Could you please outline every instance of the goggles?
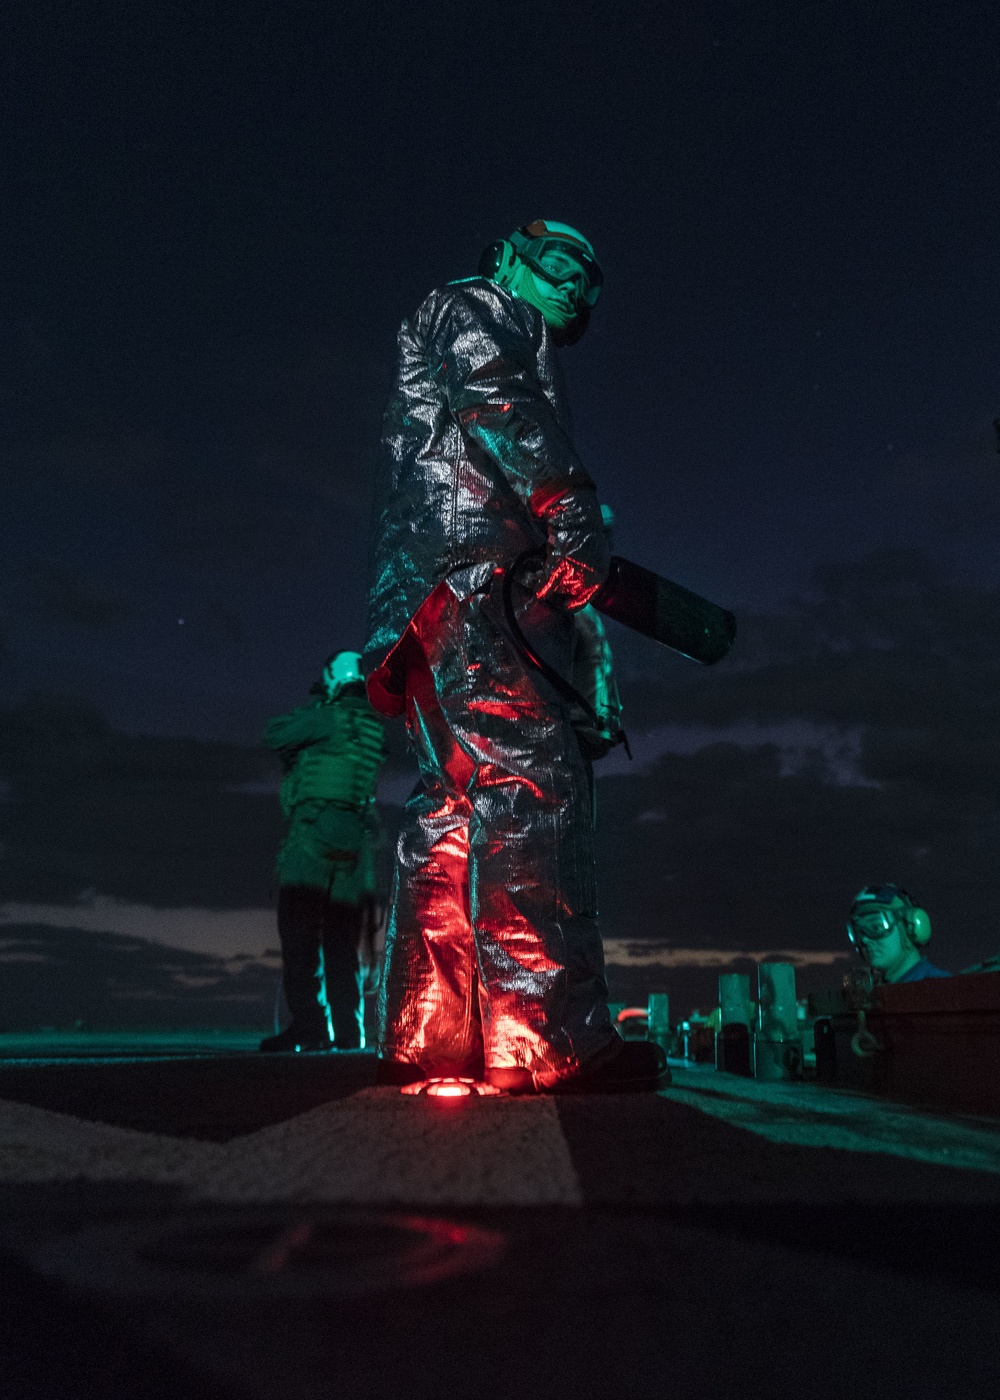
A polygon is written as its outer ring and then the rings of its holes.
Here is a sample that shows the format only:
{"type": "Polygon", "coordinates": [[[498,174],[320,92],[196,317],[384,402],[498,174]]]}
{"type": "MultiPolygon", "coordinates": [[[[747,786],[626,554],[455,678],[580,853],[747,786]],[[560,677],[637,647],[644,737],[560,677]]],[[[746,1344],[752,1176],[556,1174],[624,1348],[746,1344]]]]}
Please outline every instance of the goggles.
{"type": "Polygon", "coordinates": [[[581,244],[552,234],[531,239],[519,231],[509,236],[520,259],[536,274],[552,285],[559,285],[569,282],[574,283],[576,301],[591,308],[597,303],[603,284],[603,274],[595,258],[581,244]]]}
{"type": "Polygon", "coordinates": [[[852,943],[856,945],[862,941],[881,941],[890,935],[898,926],[897,914],[891,910],[881,908],[869,909],[850,916],[847,927],[848,935],[852,943]]]}
{"type": "Polygon", "coordinates": [[[880,885],[868,885],[859,892],[848,920],[847,929],[850,940],[856,947],[862,941],[880,941],[888,936],[899,924],[903,911],[899,906],[901,902],[904,909],[915,905],[912,896],[901,886],[891,883],[880,885]]]}

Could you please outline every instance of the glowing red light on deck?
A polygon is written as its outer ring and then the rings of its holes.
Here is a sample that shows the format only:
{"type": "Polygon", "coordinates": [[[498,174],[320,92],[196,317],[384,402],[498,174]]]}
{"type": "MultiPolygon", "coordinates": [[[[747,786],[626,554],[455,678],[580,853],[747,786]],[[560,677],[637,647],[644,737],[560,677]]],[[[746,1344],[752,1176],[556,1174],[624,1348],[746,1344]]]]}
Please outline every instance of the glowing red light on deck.
{"type": "Polygon", "coordinates": [[[460,1098],[478,1096],[497,1096],[501,1091],[494,1087],[470,1078],[448,1077],[432,1078],[403,1086],[401,1092],[408,1095],[423,1095],[439,1098],[460,1098]]]}

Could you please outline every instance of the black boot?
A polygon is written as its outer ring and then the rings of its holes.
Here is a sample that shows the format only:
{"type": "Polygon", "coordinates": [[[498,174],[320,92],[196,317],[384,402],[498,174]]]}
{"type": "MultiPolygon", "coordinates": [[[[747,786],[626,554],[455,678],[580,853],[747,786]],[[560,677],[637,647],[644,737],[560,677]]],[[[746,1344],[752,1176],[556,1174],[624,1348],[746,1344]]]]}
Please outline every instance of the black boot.
{"type": "Polygon", "coordinates": [[[358,949],[364,912],[363,907],[329,902],[326,909],[322,942],[326,999],[333,1028],[335,1046],[339,1050],[353,1050],[361,1047],[364,1016],[364,1006],[361,982],[358,949]]]}
{"type": "Polygon", "coordinates": [[[280,1033],[263,1039],[258,1047],[260,1051],[270,1053],[331,1051],[334,1047],[325,1029],[318,1031],[302,1032],[294,1023],[280,1033]]]}
{"type": "Polygon", "coordinates": [[[560,1081],[550,1092],[558,1094],[591,1093],[598,1094],[613,1094],[633,1092],[652,1092],[666,1087],[672,1082],[665,1051],[653,1041],[623,1041],[621,1050],[612,1058],[602,1061],[595,1069],[588,1071],[586,1067],[575,1075],[560,1081]]]}

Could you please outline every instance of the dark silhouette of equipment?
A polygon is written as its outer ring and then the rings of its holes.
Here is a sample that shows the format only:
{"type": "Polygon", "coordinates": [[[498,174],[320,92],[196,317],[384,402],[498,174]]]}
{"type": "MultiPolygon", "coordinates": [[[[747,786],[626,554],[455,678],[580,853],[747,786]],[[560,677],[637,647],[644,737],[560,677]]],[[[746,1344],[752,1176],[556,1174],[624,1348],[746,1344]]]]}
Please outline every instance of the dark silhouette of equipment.
{"type": "MultiPolygon", "coordinates": [[[[612,556],[608,577],[590,601],[597,610],[625,626],[702,664],[713,665],[728,653],[736,637],[736,619],[732,613],[686,589],[622,557],[612,556]]],[[[598,729],[601,722],[586,699],[536,652],[520,627],[513,602],[513,587],[523,566],[541,563],[541,552],[528,549],[505,570],[502,592],[506,620],[516,645],[530,665],[544,675],[557,692],[580,709],[598,729]]],[[[621,741],[631,759],[627,737],[622,730],[621,741]]]]}
{"type": "Polygon", "coordinates": [[[736,620],[733,614],[693,592],[619,556],[613,556],[607,579],[590,601],[597,610],[625,626],[702,664],[711,665],[723,658],[732,647],[736,634],[736,620]]]}

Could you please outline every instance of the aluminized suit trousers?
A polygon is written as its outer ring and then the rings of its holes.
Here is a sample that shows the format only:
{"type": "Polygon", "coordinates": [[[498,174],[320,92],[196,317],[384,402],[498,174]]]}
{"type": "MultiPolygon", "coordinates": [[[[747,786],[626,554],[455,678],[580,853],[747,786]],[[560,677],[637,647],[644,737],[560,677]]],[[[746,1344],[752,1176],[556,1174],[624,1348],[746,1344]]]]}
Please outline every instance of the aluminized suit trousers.
{"type": "MultiPolygon", "coordinates": [[[[592,773],[579,748],[566,705],[524,661],[505,629],[498,578],[490,590],[461,600],[440,584],[433,609],[422,609],[406,638],[406,719],[422,778],[408,802],[398,844],[396,878],[379,1003],[378,1051],[383,1058],[418,1064],[430,1075],[469,1072],[483,1055],[486,1067],[528,1070],[541,1088],[613,1054],[618,1044],[607,1010],[603,952],[596,916],[592,773]]],[[[574,627],[570,614],[531,599],[522,612],[521,624],[552,664],[569,665],[574,627]]]]}

